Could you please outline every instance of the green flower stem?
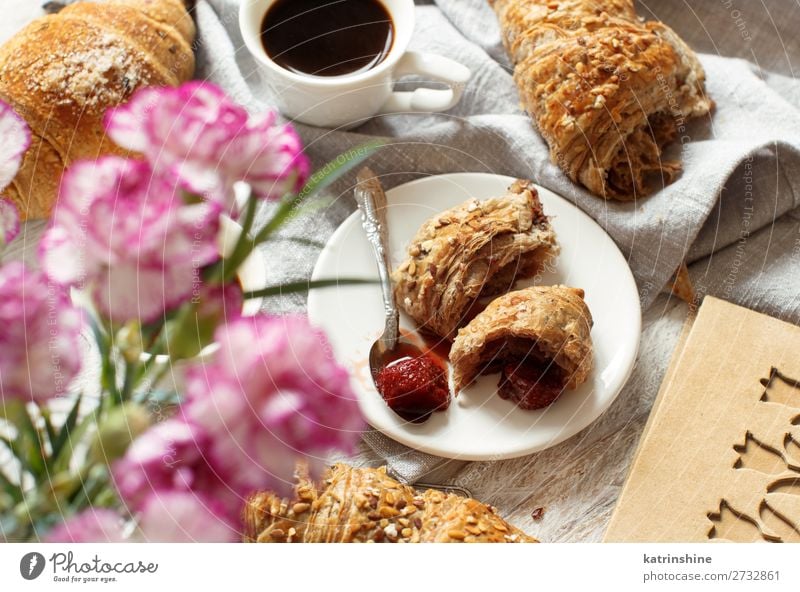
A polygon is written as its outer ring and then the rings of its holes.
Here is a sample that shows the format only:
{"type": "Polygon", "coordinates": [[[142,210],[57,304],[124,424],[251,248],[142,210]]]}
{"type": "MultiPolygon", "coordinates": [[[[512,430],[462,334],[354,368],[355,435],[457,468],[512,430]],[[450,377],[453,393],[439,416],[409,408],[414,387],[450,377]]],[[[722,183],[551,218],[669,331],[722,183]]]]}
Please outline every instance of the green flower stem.
{"type": "Polygon", "coordinates": [[[258,232],[252,240],[248,239],[253,220],[247,218],[250,211],[254,217],[256,201],[252,194],[248,198],[248,205],[242,225],[243,230],[231,255],[210,269],[209,280],[225,283],[234,277],[238,268],[256,246],[264,242],[289,220],[303,211],[302,204],[311,197],[321,192],[362,163],[386,143],[382,141],[376,140],[357,147],[331,161],[314,174],[297,194],[285,196],[280,202],[270,219],[258,232]]]}
{"type": "Polygon", "coordinates": [[[25,438],[29,439],[28,445],[23,447],[21,450],[26,456],[27,460],[27,465],[32,474],[37,478],[46,474],[48,461],[44,446],[44,440],[43,435],[40,430],[36,427],[26,407],[25,406],[19,416],[20,423],[15,424],[17,428],[21,433],[22,439],[25,438]]]}
{"type": "MultiPolygon", "coordinates": [[[[158,383],[171,368],[171,362],[195,356],[197,352],[185,350],[180,352],[182,345],[187,343],[199,345],[197,309],[197,305],[193,303],[184,303],[175,316],[162,330],[161,334],[153,351],[149,352],[151,356],[145,372],[137,378],[134,388],[143,382],[144,377],[147,381],[149,390],[155,389],[158,383]],[[159,364],[156,359],[156,355],[169,354],[169,361],[164,364],[159,364]]],[[[135,399],[139,402],[146,401],[148,393],[141,393],[135,399]]]]}
{"type": "MultiPolygon", "coordinates": [[[[268,236],[280,227],[289,216],[298,196],[290,196],[283,199],[266,225],[251,240],[249,233],[253,223],[245,232],[246,227],[243,223],[243,229],[232,253],[227,257],[212,267],[209,276],[209,281],[224,284],[235,276],[239,267],[253,251],[257,245],[265,241],[268,236]]],[[[249,199],[249,203],[257,202],[251,195],[249,199]]]]}
{"type": "Polygon", "coordinates": [[[292,282],[274,286],[269,286],[258,290],[250,291],[244,293],[244,298],[249,299],[270,297],[294,293],[300,293],[308,291],[312,289],[337,286],[356,285],[363,285],[376,284],[378,280],[359,278],[336,278],[334,279],[311,280],[292,282]]]}
{"type": "Polygon", "coordinates": [[[301,193],[285,198],[281,201],[270,219],[256,235],[254,240],[254,244],[259,244],[264,242],[288,220],[292,217],[292,213],[298,206],[304,198],[301,193]]]}
{"type": "Polygon", "coordinates": [[[123,383],[120,393],[120,398],[122,402],[129,400],[132,388],[135,381],[134,379],[135,373],[135,365],[126,360],[125,361],[125,367],[123,383]]]}
{"type": "Polygon", "coordinates": [[[250,238],[250,232],[254,223],[258,200],[251,191],[248,195],[243,216],[240,220],[242,229],[235,245],[229,256],[223,259],[213,267],[210,278],[212,282],[224,284],[231,280],[235,275],[239,267],[251,252],[254,246],[253,242],[250,238]]]}
{"type": "Polygon", "coordinates": [[[20,486],[11,481],[1,469],[0,471],[0,488],[10,496],[14,502],[22,502],[24,495],[20,486]]]}
{"type": "Polygon", "coordinates": [[[91,507],[96,496],[100,494],[103,490],[108,488],[110,475],[106,467],[99,464],[95,464],[90,466],[85,480],[81,481],[80,486],[77,490],[77,496],[71,503],[73,510],[78,511],[88,507],[91,507]]]}
{"type": "Polygon", "coordinates": [[[122,400],[121,394],[117,386],[116,367],[112,358],[111,351],[112,344],[107,331],[100,326],[100,322],[92,314],[88,315],[93,333],[100,352],[101,360],[101,386],[104,391],[110,393],[113,404],[119,404],[122,400]]]}
{"type": "Polygon", "coordinates": [[[113,507],[119,503],[119,498],[115,488],[110,483],[100,489],[94,496],[91,505],[93,507],[113,507]]]}

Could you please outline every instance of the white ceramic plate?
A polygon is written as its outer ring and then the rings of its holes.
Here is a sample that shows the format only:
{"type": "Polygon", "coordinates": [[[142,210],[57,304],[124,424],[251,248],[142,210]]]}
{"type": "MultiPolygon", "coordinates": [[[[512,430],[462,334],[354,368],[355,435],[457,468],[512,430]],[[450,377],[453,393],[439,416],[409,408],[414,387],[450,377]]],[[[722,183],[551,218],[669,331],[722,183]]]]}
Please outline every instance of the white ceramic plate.
{"type": "MultiPolygon", "coordinates": [[[[370,425],[411,448],[444,457],[468,460],[494,460],[520,456],[549,448],[587,427],[611,405],[631,373],[639,343],[641,315],[637,289],[627,262],[609,236],[596,222],[562,197],[538,187],[544,210],[550,217],[562,250],[554,269],[543,274],[536,282],[546,285],[559,283],[583,288],[595,321],[592,333],[595,351],[595,366],[586,383],[574,391],[566,391],[554,404],[541,411],[524,411],[496,395],[498,375],[484,376],[453,400],[447,411],[434,413],[425,424],[408,424],[387,407],[373,385],[367,362],[370,346],[383,329],[383,311],[379,285],[347,286],[311,291],[307,304],[311,321],[327,331],[338,359],[349,368],[362,411],[370,425]]],[[[514,178],[480,173],[460,173],[423,178],[387,191],[390,252],[395,267],[405,257],[406,247],[424,220],[471,197],[482,199],[503,194],[514,178]]],[[[342,277],[377,277],[377,267],[360,223],[360,215],[356,211],[336,230],[320,256],[313,274],[314,279],[342,277]]],[[[414,323],[407,317],[401,316],[401,327],[413,331],[414,323]]]]}

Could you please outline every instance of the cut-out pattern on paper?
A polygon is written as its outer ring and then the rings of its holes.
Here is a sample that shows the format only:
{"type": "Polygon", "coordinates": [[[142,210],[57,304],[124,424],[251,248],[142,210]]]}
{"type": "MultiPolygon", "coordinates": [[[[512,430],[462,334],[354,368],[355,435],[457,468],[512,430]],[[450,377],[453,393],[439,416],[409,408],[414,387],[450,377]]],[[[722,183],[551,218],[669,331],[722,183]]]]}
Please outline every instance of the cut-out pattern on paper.
{"type": "Polygon", "coordinates": [[[776,406],[791,412],[800,407],[800,381],[786,376],[773,367],[768,377],[760,380],[764,388],[759,400],[764,406],[758,405],[751,423],[758,427],[746,432],[742,441],[734,444],[733,449],[738,456],[733,464],[729,482],[721,485],[730,492],[721,499],[717,508],[706,514],[712,525],[708,533],[708,539],[742,542],[800,542],[800,435],[794,427],[800,425],[800,415],[775,414],[776,406]],[[776,415],[784,427],[774,423],[776,415]]]}
{"type": "Polygon", "coordinates": [[[740,454],[734,465],[735,469],[745,468],[755,470],[767,474],[773,475],[783,473],[787,467],[787,463],[783,454],[779,451],[761,442],[752,434],[752,433],[747,432],[745,436],[745,440],[744,444],[737,444],[733,446],[734,450],[740,454]]]}

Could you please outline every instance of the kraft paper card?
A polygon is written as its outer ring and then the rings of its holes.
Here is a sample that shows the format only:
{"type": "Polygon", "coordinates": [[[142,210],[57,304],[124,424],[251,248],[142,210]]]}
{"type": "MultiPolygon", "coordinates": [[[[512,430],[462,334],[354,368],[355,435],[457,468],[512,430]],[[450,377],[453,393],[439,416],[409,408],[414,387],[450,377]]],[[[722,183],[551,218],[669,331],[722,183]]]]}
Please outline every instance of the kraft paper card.
{"type": "Polygon", "coordinates": [[[696,542],[738,541],[800,542],[800,327],[707,296],[689,330],[685,332],[685,344],[676,350],[606,534],[605,541],[696,542]]]}

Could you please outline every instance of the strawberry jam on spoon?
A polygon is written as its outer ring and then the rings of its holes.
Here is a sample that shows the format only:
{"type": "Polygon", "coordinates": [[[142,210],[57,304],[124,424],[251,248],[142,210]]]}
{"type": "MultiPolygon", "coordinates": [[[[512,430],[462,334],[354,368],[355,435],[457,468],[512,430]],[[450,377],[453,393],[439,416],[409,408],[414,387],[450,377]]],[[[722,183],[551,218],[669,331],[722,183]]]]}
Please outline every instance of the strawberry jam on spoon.
{"type": "Polygon", "coordinates": [[[446,409],[449,404],[449,389],[445,369],[431,355],[412,344],[399,339],[399,316],[390,279],[391,273],[385,216],[386,196],[379,181],[373,172],[366,167],[358,173],[354,196],[362,215],[362,222],[366,237],[374,253],[378,269],[384,308],[385,324],[383,332],[370,348],[369,357],[369,366],[376,387],[390,408],[408,422],[423,423],[433,412],[446,409]]]}
{"type": "Polygon", "coordinates": [[[387,404],[394,412],[407,421],[417,423],[425,422],[433,412],[446,410],[450,401],[449,389],[445,370],[437,360],[410,343],[399,342],[384,366],[377,373],[376,386],[387,404]]]}

